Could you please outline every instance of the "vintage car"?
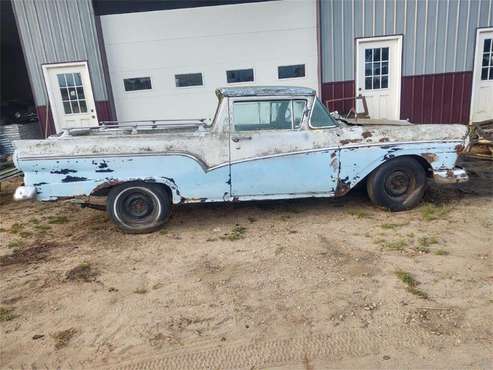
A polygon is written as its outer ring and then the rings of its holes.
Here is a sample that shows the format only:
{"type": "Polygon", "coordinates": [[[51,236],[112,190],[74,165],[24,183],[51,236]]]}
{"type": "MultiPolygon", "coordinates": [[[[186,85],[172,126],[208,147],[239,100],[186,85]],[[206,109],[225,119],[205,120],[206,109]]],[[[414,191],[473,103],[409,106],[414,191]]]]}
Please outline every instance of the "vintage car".
{"type": "Polygon", "coordinates": [[[157,230],[168,220],[173,204],[196,202],[227,202],[289,198],[342,196],[361,182],[366,183],[369,197],[377,205],[395,211],[410,209],[421,201],[429,177],[439,183],[456,183],[468,180],[466,172],[455,166],[458,155],[466,143],[467,129],[464,125],[414,125],[405,121],[351,122],[330,114],[312,89],[299,87],[235,87],[217,89],[218,104],[214,119],[210,124],[203,120],[181,120],[122,123],[94,128],[68,130],[45,140],[17,141],[14,159],[17,167],[24,172],[25,185],[16,190],[15,199],[35,198],[45,201],[74,197],[106,196],[106,209],[113,221],[126,232],[141,233],[157,230]]]}

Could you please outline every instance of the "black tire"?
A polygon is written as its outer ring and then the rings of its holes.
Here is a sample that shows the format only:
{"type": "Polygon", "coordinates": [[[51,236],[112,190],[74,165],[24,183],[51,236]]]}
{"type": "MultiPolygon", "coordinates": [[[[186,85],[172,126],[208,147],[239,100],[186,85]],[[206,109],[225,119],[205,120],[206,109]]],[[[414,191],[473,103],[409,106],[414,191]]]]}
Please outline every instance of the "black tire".
{"type": "Polygon", "coordinates": [[[154,232],[159,229],[166,223],[170,216],[171,212],[171,201],[169,195],[160,185],[141,182],[129,182],[117,186],[111,189],[108,195],[107,202],[107,210],[110,217],[117,226],[126,233],[137,234],[154,232]]]}
{"type": "Polygon", "coordinates": [[[367,191],[370,198],[374,204],[388,209],[392,211],[401,211],[411,209],[417,206],[422,199],[426,188],[426,175],[425,170],[421,164],[416,160],[410,157],[397,157],[383,164],[374,171],[369,177],[367,183],[367,191]]]}

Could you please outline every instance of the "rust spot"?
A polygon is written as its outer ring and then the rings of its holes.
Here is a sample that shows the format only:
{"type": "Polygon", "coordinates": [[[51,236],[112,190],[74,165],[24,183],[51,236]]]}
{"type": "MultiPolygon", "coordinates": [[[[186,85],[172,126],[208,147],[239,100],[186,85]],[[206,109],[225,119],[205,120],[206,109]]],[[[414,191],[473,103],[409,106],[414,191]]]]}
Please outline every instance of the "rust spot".
{"type": "Polygon", "coordinates": [[[350,188],[350,186],[349,177],[345,177],[344,179],[340,179],[338,180],[335,192],[336,197],[337,196],[342,196],[349,192],[350,188]]]}
{"type": "Polygon", "coordinates": [[[367,138],[372,136],[372,133],[368,131],[366,131],[362,133],[362,137],[366,139],[367,138]]]}
{"type": "Polygon", "coordinates": [[[382,138],[378,141],[381,142],[387,142],[391,141],[387,138],[385,137],[383,138],[382,138]]]}
{"type": "Polygon", "coordinates": [[[455,150],[457,154],[459,154],[463,152],[465,148],[463,144],[459,144],[455,146],[455,150]]]}
{"type": "Polygon", "coordinates": [[[52,174],[62,174],[66,175],[70,173],[74,173],[78,172],[76,170],[66,169],[62,169],[60,170],[53,170],[49,172],[52,174]]]}
{"type": "Polygon", "coordinates": [[[88,179],[84,177],[80,177],[67,175],[66,177],[61,180],[61,182],[65,183],[70,182],[78,182],[85,181],[88,179]]]}
{"type": "Polygon", "coordinates": [[[91,193],[91,194],[95,194],[102,190],[109,188],[124,182],[125,181],[117,180],[111,180],[97,186],[91,193]]]}
{"type": "Polygon", "coordinates": [[[337,154],[335,151],[333,153],[332,151],[331,158],[331,159],[335,158],[337,154]]]}
{"type": "Polygon", "coordinates": [[[361,142],[361,139],[345,139],[340,141],[340,144],[345,145],[351,143],[356,143],[361,142]]]}
{"type": "Polygon", "coordinates": [[[434,153],[421,153],[421,156],[425,159],[430,163],[431,163],[437,160],[438,158],[438,156],[434,153]]]}

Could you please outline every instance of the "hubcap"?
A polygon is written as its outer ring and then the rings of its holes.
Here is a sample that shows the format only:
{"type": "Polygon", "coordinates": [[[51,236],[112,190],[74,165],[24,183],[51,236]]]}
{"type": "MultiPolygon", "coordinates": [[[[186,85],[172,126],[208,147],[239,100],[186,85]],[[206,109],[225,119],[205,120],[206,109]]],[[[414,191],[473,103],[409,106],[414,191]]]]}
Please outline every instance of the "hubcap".
{"type": "Polygon", "coordinates": [[[408,174],[400,170],[396,170],[390,174],[387,178],[385,182],[385,189],[388,194],[392,196],[400,196],[404,194],[408,191],[411,183],[411,179],[408,174]]]}
{"type": "Polygon", "coordinates": [[[148,198],[145,194],[138,193],[134,193],[129,195],[125,200],[125,205],[124,207],[131,218],[140,219],[147,217],[151,213],[153,209],[153,204],[152,200],[148,198]]]}

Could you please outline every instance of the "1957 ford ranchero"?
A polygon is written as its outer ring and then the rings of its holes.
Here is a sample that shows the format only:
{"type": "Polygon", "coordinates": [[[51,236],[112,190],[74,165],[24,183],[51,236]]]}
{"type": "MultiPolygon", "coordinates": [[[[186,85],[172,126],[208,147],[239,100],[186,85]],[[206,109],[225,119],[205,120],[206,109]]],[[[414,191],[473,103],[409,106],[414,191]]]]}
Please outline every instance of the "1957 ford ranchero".
{"type": "Polygon", "coordinates": [[[334,118],[317,98],[314,90],[300,87],[237,87],[217,89],[216,93],[219,101],[213,122],[209,125],[203,120],[154,121],[84,129],[72,129],[44,140],[16,141],[14,159],[17,167],[24,172],[25,186],[16,189],[15,199],[35,198],[46,201],[69,197],[106,196],[106,208],[113,221],[126,232],[135,233],[151,232],[160,228],[170,216],[172,204],[195,202],[219,202],[290,198],[342,196],[360,182],[365,181],[369,196],[374,203],[393,211],[409,209],[419,204],[425,190],[427,177],[439,183],[456,183],[468,180],[466,172],[455,165],[459,153],[466,143],[467,129],[464,125],[416,125],[400,121],[361,124],[334,118]]]}

